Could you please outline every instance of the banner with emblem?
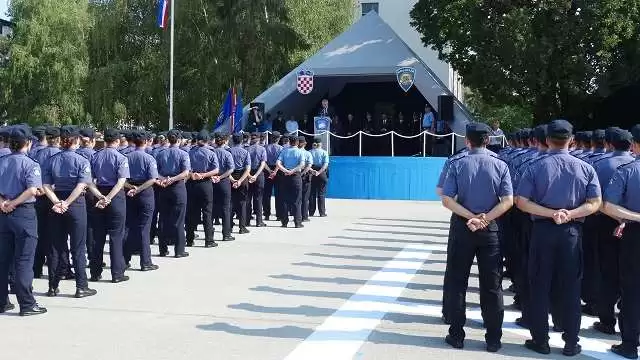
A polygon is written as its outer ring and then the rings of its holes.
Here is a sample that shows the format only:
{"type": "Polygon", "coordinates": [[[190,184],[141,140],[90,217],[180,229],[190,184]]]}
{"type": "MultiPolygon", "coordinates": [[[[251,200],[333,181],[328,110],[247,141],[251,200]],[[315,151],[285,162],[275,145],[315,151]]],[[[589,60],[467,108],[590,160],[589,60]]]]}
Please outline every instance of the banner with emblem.
{"type": "Polygon", "coordinates": [[[398,83],[402,89],[406,92],[408,92],[414,84],[416,71],[414,67],[402,67],[396,70],[396,74],[398,83]]]}
{"type": "Polygon", "coordinates": [[[300,70],[297,75],[297,88],[298,92],[304,95],[308,95],[312,92],[314,85],[314,73],[310,70],[300,70]]]}

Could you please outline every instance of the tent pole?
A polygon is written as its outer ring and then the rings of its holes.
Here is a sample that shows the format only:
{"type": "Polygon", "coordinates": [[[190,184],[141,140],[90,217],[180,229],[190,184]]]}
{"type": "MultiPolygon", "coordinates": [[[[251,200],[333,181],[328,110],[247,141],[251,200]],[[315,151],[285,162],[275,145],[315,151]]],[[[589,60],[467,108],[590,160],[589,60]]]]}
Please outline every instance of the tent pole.
{"type": "Polygon", "coordinates": [[[455,133],[452,132],[451,137],[452,135],[452,139],[451,154],[452,156],[455,152],[455,143],[456,137],[455,133]]]}
{"type": "Polygon", "coordinates": [[[423,157],[426,157],[426,143],[427,137],[427,133],[426,131],[422,134],[424,135],[423,138],[423,157]]]}
{"type": "Polygon", "coordinates": [[[394,157],[394,131],[391,131],[391,156],[394,157]]]}
{"type": "Polygon", "coordinates": [[[359,131],[359,157],[363,156],[362,155],[362,131],[359,131]]]}

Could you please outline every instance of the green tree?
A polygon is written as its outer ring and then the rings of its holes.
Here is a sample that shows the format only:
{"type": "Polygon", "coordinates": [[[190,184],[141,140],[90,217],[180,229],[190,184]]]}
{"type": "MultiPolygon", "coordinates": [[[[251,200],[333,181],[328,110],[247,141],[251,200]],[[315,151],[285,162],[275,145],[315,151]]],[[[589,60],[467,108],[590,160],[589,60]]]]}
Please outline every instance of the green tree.
{"type": "Polygon", "coordinates": [[[0,70],[0,79],[5,87],[2,100],[10,121],[35,123],[48,122],[59,124],[81,122],[86,118],[82,99],[86,84],[88,68],[87,38],[91,23],[87,10],[88,3],[76,0],[12,0],[10,7],[10,13],[16,25],[9,46],[10,59],[7,67],[0,70]]]}
{"type": "MultiPolygon", "coordinates": [[[[592,1],[568,0],[535,1],[531,0],[489,2],[466,0],[420,0],[411,12],[412,24],[421,33],[423,42],[439,52],[440,58],[450,63],[463,77],[465,84],[481,95],[483,100],[492,105],[526,105],[530,107],[537,123],[556,116],[581,117],[589,107],[585,105],[603,96],[602,90],[609,87],[611,69],[620,67],[619,61],[624,58],[624,44],[637,36],[637,25],[640,13],[640,0],[596,0],[592,1]]],[[[637,80],[636,76],[616,85],[624,85],[637,80]]]]}
{"type": "Polygon", "coordinates": [[[533,115],[530,106],[524,103],[518,104],[496,105],[489,104],[484,100],[480,94],[470,91],[465,91],[465,102],[475,117],[480,121],[490,124],[496,121],[500,122],[500,127],[505,131],[511,131],[531,126],[533,122],[533,115]]]}

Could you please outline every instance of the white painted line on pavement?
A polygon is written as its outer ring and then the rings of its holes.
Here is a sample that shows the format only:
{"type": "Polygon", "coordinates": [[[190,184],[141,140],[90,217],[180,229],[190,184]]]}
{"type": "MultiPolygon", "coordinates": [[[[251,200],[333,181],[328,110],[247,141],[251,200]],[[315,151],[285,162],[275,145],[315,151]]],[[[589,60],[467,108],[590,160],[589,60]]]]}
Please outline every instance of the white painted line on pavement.
{"type": "Polygon", "coordinates": [[[397,310],[407,310],[406,306],[387,300],[391,298],[396,299],[401,296],[406,287],[431,254],[429,246],[417,245],[413,244],[406,247],[396,255],[333,314],[317,327],[314,332],[301,343],[284,360],[352,360],[372,332],[381,322],[386,313],[397,310]],[[381,281],[395,281],[395,286],[372,285],[381,281]],[[365,312],[370,312],[371,316],[365,317],[352,315],[352,311],[365,312]],[[385,271],[385,269],[405,269],[405,272],[397,272],[385,271]],[[408,258],[424,260],[422,261],[402,261],[408,258]],[[380,297],[381,301],[376,301],[375,297],[380,297]]]}

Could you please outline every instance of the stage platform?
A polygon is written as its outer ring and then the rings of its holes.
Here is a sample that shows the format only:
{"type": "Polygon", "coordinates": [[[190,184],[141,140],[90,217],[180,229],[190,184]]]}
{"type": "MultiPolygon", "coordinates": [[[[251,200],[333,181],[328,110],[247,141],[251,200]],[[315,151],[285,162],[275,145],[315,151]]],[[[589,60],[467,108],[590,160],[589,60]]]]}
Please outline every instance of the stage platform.
{"type": "Polygon", "coordinates": [[[332,156],[330,160],[328,197],[342,199],[406,200],[423,201],[428,200],[435,201],[440,200],[435,191],[438,178],[446,159],[442,157],[352,157],[332,156]]]}

